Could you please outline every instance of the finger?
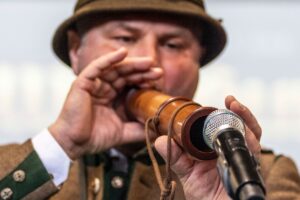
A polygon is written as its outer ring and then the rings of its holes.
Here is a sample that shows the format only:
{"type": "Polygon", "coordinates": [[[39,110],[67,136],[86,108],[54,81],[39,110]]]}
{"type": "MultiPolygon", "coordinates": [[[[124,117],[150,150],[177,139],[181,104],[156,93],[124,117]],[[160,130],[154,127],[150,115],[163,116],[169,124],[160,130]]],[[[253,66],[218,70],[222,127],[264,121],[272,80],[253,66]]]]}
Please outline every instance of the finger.
{"type": "Polygon", "coordinates": [[[251,152],[258,158],[260,155],[261,150],[261,146],[258,139],[257,139],[255,134],[250,130],[249,129],[248,127],[245,128],[249,130],[246,131],[246,133],[245,137],[247,145],[251,152]]]}
{"type": "Polygon", "coordinates": [[[109,53],[96,59],[89,64],[80,74],[79,77],[82,77],[88,79],[93,80],[99,77],[103,71],[105,69],[111,67],[117,63],[121,61],[125,58],[127,54],[127,50],[124,48],[120,48],[120,49],[111,53],[109,53]]]}
{"type": "Polygon", "coordinates": [[[114,88],[118,91],[122,91],[123,88],[127,85],[135,85],[142,88],[146,88],[153,87],[153,81],[154,81],[160,78],[163,74],[163,72],[161,68],[152,68],[147,72],[132,74],[131,74],[127,76],[123,76],[118,78],[113,82],[111,83],[113,87],[114,88]]]}
{"type": "Polygon", "coordinates": [[[126,85],[129,85],[129,83],[127,83],[127,81],[123,78],[118,78],[117,80],[112,83],[111,83],[113,87],[114,87],[116,91],[121,92],[126,85]]]}
{"type": "MultiPolygon", "coordinates": [[[[194,161],[189,158],[185,152],[183,152],[181,148],[175,143],[173,139],[172,139],[171,143],[171,147],[170,147],[172,151],[170,160],[170,164],[173,171],[177,174],[180,179],[190,173],[192,168],[194,164],[194,161]]],[[[163,158],[166,162],[167,158],[167,143],[168,137],[166,136],[161,136],[156,139],[155,143],[155,147],[158,152],[163,158]]]]}
{"type": "MultiPolygon", "coordinates": [[[[144,142],[145,140],[144,126],[142,124],[135,122],[126,122],[123,128],[124,132],[122,139],[122,144],[130,143],[135,142],[144,142]]],[[[153,135],[150,136],[153,137],[153,135]]]]}
{"type": "Polygon", "coordinates": [[[143,73],[137,73],[127,76],[126,75],[126,79],[129,83],[134,84],[142,83],[158,79],[159,78],[163,75],[163,70],[160,68],[152,68],[148,71],[143,73]]]}
{"type": "Polygon", "coordinates": [[[151,68],[153,64],[153,60],[149,57],[128,57],[121,62],[115,65],[114,70],[115,68],[119,75],[126,75],[130,74],[134,72],[142,72],[147,71],[151,68]]]}
{"type": "Polygon", "coordinates": [[[232,96],[228,96],[225,100],[225,103],[226,107],[241,117],[245,122],[248,127],[255,135],[258,140],[260,140],[262,132],[262,130],[257,120],[249,109],[238,101],[232,96]]]}
{"type": "Polygon", "coordinates": [[[225,104],[226,108],[230,109],[230,105],[233,101],[237,101],[236,100],[232,95],[228,95],[225,99],[225,104]]]}
{"type": "Polygon", "coordinates": [[[95,84],[96,85],[92,93],[92,95],[100,100],[100,98],[105,99],[111,100],[115,98],[117,94],[117,93],[113,87],[108,83],[99,79],[96,79],[95,84]]]}
{"type": "Polygon", "coordinates": [[[126,58],[121,62],[115,65],[111,68],[107,69],[104,70],[100,78],[108,82],[112,82],[116,80],[117,78],[121,76],[125,76],[133,73],[144,72],[149,71],[151,68],[151,63],[152,63],[151,59],[147,58],[148,57],[144,58],[137,57],[139,58],[134,58],[130,57],[132,58],[126,58]]]}
{"type": "Polygon", "coordinates": [[[104,71],[102,75],[101,74],[101,79],[106,81],[108,82],[112,82],[116,80],[116,79],[120,77],[120,76],[116,70],[112,68],[113,69],[104,71]]]}
{"type": "Polygon", "coordinates": [[[149,81],[139,84],[139,87],[143,89],[149,89],[150,88],[158,90],[156,87],[156,85],[155,81],[149,81]]]}

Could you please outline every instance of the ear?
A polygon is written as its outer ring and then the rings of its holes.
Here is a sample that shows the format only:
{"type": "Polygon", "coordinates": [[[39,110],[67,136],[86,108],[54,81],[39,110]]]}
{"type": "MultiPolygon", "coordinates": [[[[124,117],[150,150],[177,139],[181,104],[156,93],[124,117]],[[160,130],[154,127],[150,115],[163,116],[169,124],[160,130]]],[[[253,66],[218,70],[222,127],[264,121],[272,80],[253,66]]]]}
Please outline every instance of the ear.
{"type": "Polygon", "coordinates": [[[79,66],[79,57],[78,57],[81,40],[80,37],[77,32],[73,30],[69,30],[67,33],[68,41],[68,45],[69,53],[70,63],[73,70],[76,75],[78,75],[80,71],[79,66]]]}

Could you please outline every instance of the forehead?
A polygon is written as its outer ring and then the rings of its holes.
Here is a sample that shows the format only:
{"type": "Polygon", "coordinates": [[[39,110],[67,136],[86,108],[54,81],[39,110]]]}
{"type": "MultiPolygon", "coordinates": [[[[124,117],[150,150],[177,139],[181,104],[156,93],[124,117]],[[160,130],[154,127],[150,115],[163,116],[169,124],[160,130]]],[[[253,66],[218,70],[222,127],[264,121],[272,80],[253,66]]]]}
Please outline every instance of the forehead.
{"type": "Polygon", "coordinates": [[[82,34],[97,26],[97,27],[102,25],[122,23],[123,24],[134,24],[142,26],[144,24],[160,25],[164,26],[169,29],[171,29],[175,27],[179,29],[186,29],[192,32],[196,37],[196,38],[200,38],[202,34],[202,28],[201,24],[197,21],[191,18],[159,13],[142,13],[116,13],[109,15],[93,15],[83,18],[78,21],[76,25],[76,29],[82,34]]]}

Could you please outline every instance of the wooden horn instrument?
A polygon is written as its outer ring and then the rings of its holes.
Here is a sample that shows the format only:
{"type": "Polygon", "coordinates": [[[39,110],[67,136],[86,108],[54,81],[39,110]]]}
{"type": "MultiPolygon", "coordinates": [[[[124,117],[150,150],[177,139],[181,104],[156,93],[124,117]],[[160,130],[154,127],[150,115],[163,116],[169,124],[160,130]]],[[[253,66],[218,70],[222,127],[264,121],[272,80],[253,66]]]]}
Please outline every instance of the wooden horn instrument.
{"type": "MultiPolygon", "coordinates": [[[[216,110],[216,108],[210,107],[203,107],[189,99],[182,97],[173,97],[154,90],[149,90],[144,89],[140,90],[130,90],[126,97],[126,107],[128,115],[133,118],[142,123],[145,123],[148,118],[155,117],[158,119],[158,124],[156,128],[160,134],[167,135],[170,121],[174,112],[178,113],[174,116],[173,127],[173,133],[172,138],[191,156],[195,159],[202,160],[209,160],[217,157],[216,153],[205,144],[203,137],[203,127],[205,119],[212,111],[216,110]]],[[[154,130],[154,127],[150,127],[154,130]]]]}

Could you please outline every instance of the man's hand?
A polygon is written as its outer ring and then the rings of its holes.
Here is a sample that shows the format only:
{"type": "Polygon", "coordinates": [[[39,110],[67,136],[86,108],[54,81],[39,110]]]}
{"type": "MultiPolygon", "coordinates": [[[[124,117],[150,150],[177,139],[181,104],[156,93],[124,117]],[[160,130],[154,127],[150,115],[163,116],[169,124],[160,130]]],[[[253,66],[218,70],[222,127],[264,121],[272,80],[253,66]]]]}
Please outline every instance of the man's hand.
{"type": "MultiPolygon", "coordinates": [[[[171,166],[172,170],[176,173],[180,180],[184,190],[187,200],[221,200],[230,199],[224,187],[221,179],[218,173],[216,166],[216,160],[204,161],[197,161],[192,159],[172,140],[172,149],[171,166]]],[[[225,101],[226,107],[240,116],[244,121],[246,125],[246,141],[248,146],[250,150],[254,155],[258,157],[260,153],[261,148],[259,142],[262,132],[260,126],[257,121],[248,108],[244,106],[240,103],[232,96],[228,96],[225,101]]],[[[160,136],[155,142],[155,146],[157,150],[162,156],[165,160],[167,153],[167,136],[160,136]]]]}
{"type": "Polygon", "coordinates": [[[119,95],[127,85],[135,85],[142,88],[147,88],[152,86],[152,82],[158,79],[162,76],[162,70],[159,68],[154,68],[151,58],[126,57],[128,52],[123,48],[113,52],[102,56],[91,62],[88,66],[84,68],[73,83],[69,92],[62,110],[57,120],[49,127],[49,131],[72,159],[76,159],[86,153],[94,153],[105,150],[111,147],[127,143],[140,141],[144,140],[144,130],[141,124],[134,122],[127,122],[118,115],[113,107],[119,95]]]}

